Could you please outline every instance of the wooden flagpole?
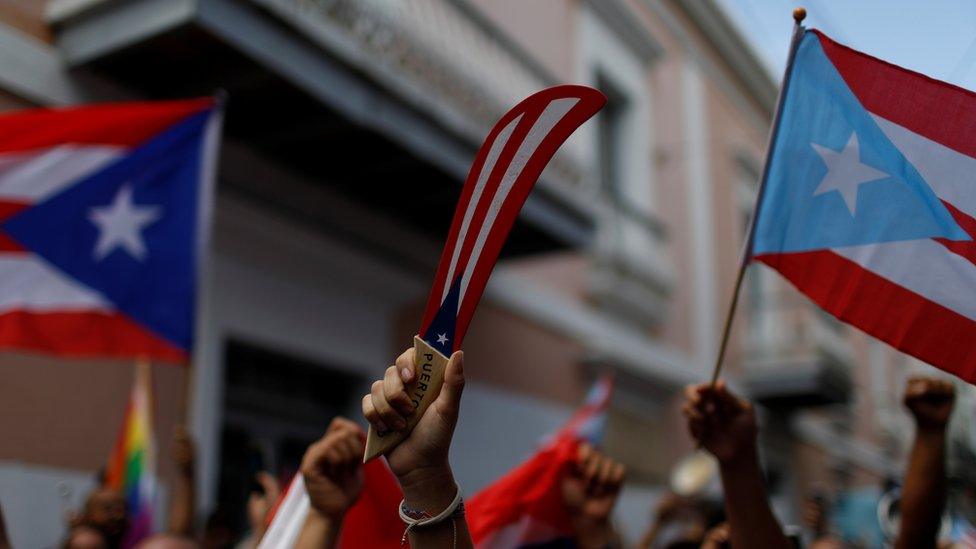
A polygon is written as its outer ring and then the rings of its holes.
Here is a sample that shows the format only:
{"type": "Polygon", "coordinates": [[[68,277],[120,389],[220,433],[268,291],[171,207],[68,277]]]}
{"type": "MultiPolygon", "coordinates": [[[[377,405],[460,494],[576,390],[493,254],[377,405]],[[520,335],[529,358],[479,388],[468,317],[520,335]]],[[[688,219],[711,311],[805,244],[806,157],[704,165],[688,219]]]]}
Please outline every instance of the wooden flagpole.
{"type": "Polygon", "coordinates": [[[733,289],[732,298],[725,319],[721,341],[711,377],[711,384],[714,386],[718,380],[727,350],[733,320],[738,304],[745,273],[750,262],[758,212],[765,191],[772,151],[779,131],[779,124],[782,107],[786,97],[791,77],[791,71],[798,46],[805,30],[802,23],[806,16],[806,9],[799,7],[793,10],[794,25],[789,53],[780,90],[778,94],[770,132],[768,138],[765,158],[755,205],[747,236],[743,246],[740,263],[733,289]]]}

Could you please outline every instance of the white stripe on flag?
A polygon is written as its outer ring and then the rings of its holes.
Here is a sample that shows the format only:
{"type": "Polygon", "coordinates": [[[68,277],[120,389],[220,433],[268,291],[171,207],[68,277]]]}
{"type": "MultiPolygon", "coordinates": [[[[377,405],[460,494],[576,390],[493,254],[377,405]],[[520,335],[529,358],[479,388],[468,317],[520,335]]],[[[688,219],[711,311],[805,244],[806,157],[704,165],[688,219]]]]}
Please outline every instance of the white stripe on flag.
{"type": "Polygon", "coordinates": [[[479,232],[462,277],[458,302],[458,309],[460,309],[468,285],[485,243],[497,216],[514,184],[523,170],[526,164],[532,157],[543,140],[547,137],[558,122],[580,101],[577,97],[557,99],[548,104],[543,112],[523,140],[506,170],[487,212],[484,222],[479,232]]]}
{"type": "Polygon", "coordinates": [[[838,248],[833,251],[884,278],[972,320],[976,320],[976,293],[972,292],[976,285],[976,265],[932,240],[924,239],[838,248]]]}
{"type": "Polygon", "coordinates": [[[119,147],[103,145],[60,145],[47,149],[22,153],[9,153],[0,155],[0,200],[4,200],[27,203],[39,202],[73,184],[118,159],[126,150],[119,147]]]}
{"type": "Polygon", "coordinates": [[[301,473],[295,475],[287,491],[284,499],[279,506],[269,527],[258,545],[257,549],[289,549],[293,548],[303,527],[310,509],[310,502],[301,473]]]}
{"type": "Polygon", "coordinates": [[[0,313],[18,310],[41,312],[74,311],[111,311],[112,307],[109,302],[96,292],[64,275],[35,255],[21,253],[0,254],[0,313]]]}
{"type": "Polygon", "coordinates": [[[939,198],[951,204],[961,211],[976,219],[976,182],[973,177],[976,172],[976,159],[958,152],[877,115],[872,115],[883,132],[914,167],[939,198]]]}
{"type": "Polygon", "coordinates": [[[455,242],[450,265],[445,282],[440,303],[445,300],[450,289],[457,265],[459,255],[465,241],[472,217],[480,201],[484,188],[502,150],[509,140],[514,129],[522,119],[523,113],[516,117],[496,136],[478,176],[472,195],[468,203],[457,238],[455,242]]]}

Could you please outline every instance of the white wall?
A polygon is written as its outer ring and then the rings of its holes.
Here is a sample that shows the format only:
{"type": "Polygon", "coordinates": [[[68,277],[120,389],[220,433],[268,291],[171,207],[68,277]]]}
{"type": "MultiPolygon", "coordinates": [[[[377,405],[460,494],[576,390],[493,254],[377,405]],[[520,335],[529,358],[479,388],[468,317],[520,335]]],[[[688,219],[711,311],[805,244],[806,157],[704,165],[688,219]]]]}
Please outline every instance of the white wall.
{"type": "Polygon", "coordinates": [[[198,486],[203,510],[211,507],[218,476],[223,372],[222,347],[230,336],[307,359],[336,365],[370,378],[380,376],[393,355],[391,347],[394,316],[405,303],[419,299],[426,290],[424,283],[373,257],[241,201],[221,195],[217,205],[214,242],[215,252],[202,298],[204,302],[194,360],[192,426],[195,437],[200,442],[198,486]]]}
{"type": "Polygon", "coordinates": [[[80,508],[84,498],[95,485],[93,473],[38,466],[24,463],[7,461],[0,463],[0,503],[13,548],[26,548],[57,547],[65,534],[65,516],[68,511],[80,508]]]}

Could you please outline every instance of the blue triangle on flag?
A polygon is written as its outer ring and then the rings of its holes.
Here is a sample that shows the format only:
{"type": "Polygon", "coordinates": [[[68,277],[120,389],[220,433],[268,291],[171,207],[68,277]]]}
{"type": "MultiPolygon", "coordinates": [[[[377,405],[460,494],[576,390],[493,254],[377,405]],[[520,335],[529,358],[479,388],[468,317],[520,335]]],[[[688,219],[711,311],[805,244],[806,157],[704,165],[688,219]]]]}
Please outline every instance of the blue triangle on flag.
{"type": "MultiPolygon", "coordinates": [[[[187,118],[127,154],[107,167],[9,219],[1,226],[4,231],[26,248],[42,257],[66,275],[95,290],[110,301],[117,309],[160,337],[184,349],[190,349],[192,339],[198,253],[199,196],[203,137],[210,110],[187,118]],[[101,214],[114,216],[121,201],[126,211],[140,215],[135,230],[121,231],[112,239],[95,219],[101,214]]],[[[112,227],[132,227],[115,222],[112,227]]]]}
{"type": "Polygon", "coordinates": [[[420,337],[445,356],[450,357],[455,347],[454,339],[460,290],[461,277],[457,276],[454,281],[447,295],[425,333],[420,337]]]}
{"type": "Polygon", "coordinates": [[[790,83],[780,116],[780,128],[773,149],[763,200],[760,205],[753,250],[753,254],[795,252],[895,241],[940,237],[952,240],[970,240],[915,168],[886,136],[868,111],[863,107],[824,52],[815,33],[807,32],[796,52],[790,83]],[[855,161],[859,184],[849,186],[847,198],[841,190],[831,188],[831,181],[850,179],[843,168],[830,175],[826,158],[846,153],[855,161]],[[850,146],[852,138],[856,140],[856,148],[844,149],[850,146]]]}

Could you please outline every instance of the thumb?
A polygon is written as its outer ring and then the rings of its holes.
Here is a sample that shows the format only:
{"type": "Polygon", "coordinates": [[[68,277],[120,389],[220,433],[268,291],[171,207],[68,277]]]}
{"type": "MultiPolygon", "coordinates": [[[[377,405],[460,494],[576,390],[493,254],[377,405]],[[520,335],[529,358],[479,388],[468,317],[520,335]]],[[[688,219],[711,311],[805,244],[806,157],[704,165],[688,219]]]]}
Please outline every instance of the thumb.
{"type": "Polygon", "coordinates": [[[443,386],[436,400],[437,407],[442,413],[449,414],[456,417],[458,413],[463,389],[465,382],[463,368],[464,356],[463,351],[456,351],[451,357],[446,366],[443,386]]]}

